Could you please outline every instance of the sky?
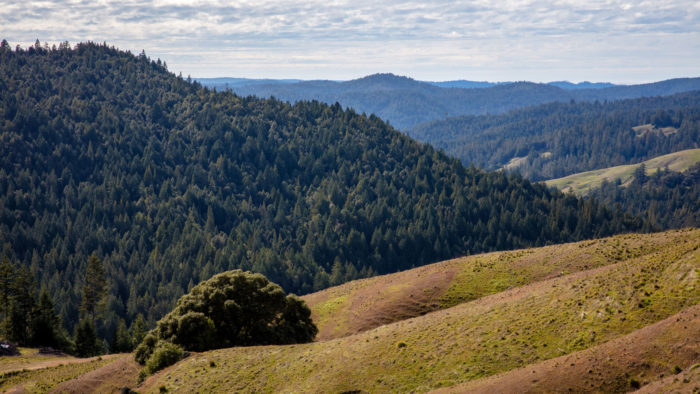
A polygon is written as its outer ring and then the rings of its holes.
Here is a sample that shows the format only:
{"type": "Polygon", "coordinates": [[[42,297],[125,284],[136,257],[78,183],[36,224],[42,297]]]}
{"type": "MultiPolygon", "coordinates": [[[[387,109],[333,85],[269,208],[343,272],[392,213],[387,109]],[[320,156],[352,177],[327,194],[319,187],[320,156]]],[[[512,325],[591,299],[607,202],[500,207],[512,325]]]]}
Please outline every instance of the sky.
{"type": "Polygon", "coordinates": [[[60,0],[54,1],[0,0],[0,36],[13,45],[29,46],[36,40],[50,43],[95,41],[138,53],[144,50],[149,57],[164,60],[172,72],[199,77],[289,78],[346,80],[381,72],[388,72],[421,80],[441,81],[461,79],[483,81],[602,81],[618,83],[641,83],[680,77],[700,77],[700,0],[619,1],[615,0],[392,1],[338,0],[277,1],[155,0],[60,0]]]}

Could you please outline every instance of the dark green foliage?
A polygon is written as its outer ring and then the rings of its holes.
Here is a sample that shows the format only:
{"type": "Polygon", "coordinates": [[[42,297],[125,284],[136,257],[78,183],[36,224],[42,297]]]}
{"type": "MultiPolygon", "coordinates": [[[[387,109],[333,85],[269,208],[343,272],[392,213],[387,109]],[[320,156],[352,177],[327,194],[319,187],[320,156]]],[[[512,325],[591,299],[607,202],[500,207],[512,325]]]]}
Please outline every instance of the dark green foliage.
{"type": "Polygon", "coordinates": [[[139,314],[132,324],[130,328],[131,336],[131,343],[132,347],[137,345],[141,343],[147,332],[147,326],[142,314],[139,314]]]}
{"type": "Polygon", "coordinates": [[[39,300],[32,317],[31,324],[31,345],[38,347],[51,347],[59,349],[66,349],[67,341],[62,330],[62,325],[59,316],[57,315],[53,301],[46,290],[42,290],[39,300]]]}
{"type": "Polygon", "coordinates": [[[2,322],[2,330],[5,337],[9,340],[21,345],[29,345],[32,339],[30,331],[35,310],[36,298],[36,283],[34,277],[30,271],[26,266],[21,266],[17,267],[13,265],[7,259],[3,259],[2,268],[4,278],[1,278],[5,283],[2,296],[7,298],[7,303],[3,305],[5,310],[4,320],[2,322]]]}
{"type": "Polygon", "coordinates": [[[2,321],[9,311],[10,299],[13,292],[12,288],[15,274],[15,268],[12,264],[7,256],[4,256],[0,262],[0,321],[2,321]]]}
{"type": "Polygon", "coordinates": [[[700,165],[696,165],[682,173],[666,170],[659,170],[653,176],[645,175],[636,170],[634,179],[629,186],[625,187],[616,183],[604,182],[600,188],[591,191],[591,195],[607,204],[616,208],[644,218],[657,227],[666,229],[671,228],[700,227],[700,165]]]}
{"type": "Polygon", "coordinates": [[[144,365],[151,356],[158,342],[158,339],[155,333],[149,332],[143,339],[136,348],[134,353],[135,359],[138,363],[144,365]]]}
{"type": "Polygon", "coordinates": [[[310,311],[303,301],[294,295],[286,296],[283,290],[262,275],[235,270],[216,275],[212,278],[194,287],[191,292],[180,298],[175,309],[158,322],[157,326],[144,340],[137,350],[136,359],[140,362],[149,357],[153,350],[149,349],[163,341],[173,342],[186,350],[199,351],[236,346],[299,343],[311,341],[318,332],[310,317],[310,311]]]}
{"type": "Polygon", "coordinates": [[[630,387],[635,390],[640,388],[641,386],[641,385],[640,381],[634,378],[630,378],[629,381],[630,387]]]}
{"type": "Polygon", "coordinates": [[[140,312],[150,324],[160,319],[191,286],[219,272],[238,268],[262,273],[288,292],[305,293],[352,279],[401,270],[468,253],[532,246],[596,237],[640,228],[639,222],[606,209],[596,203],[553,192],[520,178],[467,167],[430,147],[412,141],[375,116],[363,116],[337,105],[304,102],[292,105],[278,101],[238,97],[229,92],[217,93],[172,75],[159,63],[102,45],[80,44],[74,49],[62,44],[58,49],[0,50],[0,192],[0,243],[9,257],[32,269],[55,300],[62,320],[71,329],[79,321],[82,284],[90,254],[100,255],[109,287],[101,335],[111,339],[121,316],[129,325],[140,312]]]}
{"type": "Polygon", "coordinates": [[[3,301],[0,310],[0,326],[3,336],[9,340],[23,346],[48,346],[66,351],[71,351],[72,346],[63,329],[60,318],[56,312],[53,300],[46,290],[42,291],[37,305],[36,298],[36,283],[33,275],[26,266],[17,267],[5,256],[0,264],[0,297],[3,301]]]}
{"type": "Polygon", "coordinates": [[[163,341],[159,341],[152,354],[146,363],[146,369],[148,373],[152,374],[179,361],[183,356],[184,352],[182,348],[169,342],[163,341]]]}
{"type": "Polygon", "coordinates": [[[6,339],[17,344],[24,345],[29,343],[29,333],[28,329],[30,321],[29,320],[29,316],[23,312],[23,311],[16,301],[12,300],[9,305],[7,315],[3,323],[3,333],[6,339]]]}
{"type": "Polygon", "coordinates": [[[89,319],[82,319],[77,325],[75,331],[75,354],[79,357],[89,357],[102,354],[102,344],[97,335],[97,332],[94,323],[89,319]]]}
{"type": "Polygon", "coordinates": [[[133,349],[133,345],[132,338],[126,326],[124,319],[120,319],[118,326],[113,339],[111,347],[111,351],[116,353],[123,352],[131,352],[133,349]]]}
{"type": "Polygon", "coordinates": [[[107,282],[102,262],[97,256],[91,255],[88,260],[84,281],[82,294],[81,311],[87,314],[94,324],[97,317],[104,307],[103,301],[107,291],[107,282]]]}
{"type": "Polygon", "coordinates": [[[561,177],[575,173],[625,164],[634,164],[657,156],[700,146],[700,90],[666,97],[643,98],[602,103],[575,102],[565,103],[553,103],[512,111],[507,114],[459,117],[423,124],[411,130],[408,134],[421,141],[427,142],[466,163],[474,163],[488,169],[497,169],[506,165],[514,158],[527,158],[526,162],[516,169],[530,180],[541,180],[561,177]],[[651,131],[634,131],[633,127],[648,124],[657,127],[651,131]],[[673,133],[663,133],[662,127],[673,127],[678,131],[673,133]]]}

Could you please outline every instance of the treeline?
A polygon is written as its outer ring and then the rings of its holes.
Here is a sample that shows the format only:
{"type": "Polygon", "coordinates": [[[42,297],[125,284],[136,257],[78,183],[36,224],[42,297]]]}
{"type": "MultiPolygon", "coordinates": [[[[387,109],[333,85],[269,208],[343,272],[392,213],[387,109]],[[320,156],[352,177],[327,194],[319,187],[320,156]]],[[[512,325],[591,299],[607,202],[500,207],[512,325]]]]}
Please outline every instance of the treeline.
{"type": "Polygon", "coordinates": [[[677,172],[666,169],[659,169],[651,175],[647,175],[643,164],[635,172],[634,180],[627,186],[605,181],[600,188],[592,190],[591,195],[608,205],[628,212],[634,215],[645,218],[659,228],[669,228],[700,227],[700,164],[696,165],[684,172],[677,172]]]}
{"type": "Polygon", "coordinates": [[[83,357],[87,357],[110,352],[129,352],[142,340],[146,333],[147,325],[141,314],[134,321],[131,328],[127,330],[125,320],[119,319],[119,325],[108,342],[102,339],[98,333],[98,324],[101,323],[104,310],[103,300],[107,289],[107,281],[100,259],[95,256],[90,256],[82,286],[81,319],[75,328],[73,337],[67,333],[60,317],[57,313],[53,299],[43,287],[37,300],[37,284],[33,274],[25,265],[14,264],[5,256],[0,262],[0,337],[21,346],[50,348],[83,357]]]}
{"type": "Polygon", "coordinates": [[[512,111],[507,114],[459,117],[418,126],[408,133],[415,138],[429,143],[468,164],[473,163],[488,169],[498,169],[510,163],[512,159],[522,158],[521,162],[514,168],[527,178],[533,180],[553,179],[580,172],[619,165],[637,163],[654,157],[700,146],[700,90],[666,97],[632,99],[612,102],[581,102],[553,103],[512,111]],[[642,125],[651,125],[652,127],[632,129],[642,125]]]}
{"type": "Polygon", "coordinates": [[[230,92],[214,92],[169,73],[163,63],[93,43],[48,48],[40,45],[12,50],[6,42],[0,44],[0,252],[27,267],[56,303],[59,315],[70,332],[80,320],[82,276],[93,253],[102,260],[108,280],[103,318],[98,328],[107,339],[119,330],[121,317],[128,328],[141,313],[150,325],[171,310],[175,301],[197,283],[217,273],[237,268],[262,273],[289,292],[304,293],[363,277],[400,270],[465,254],[578,240],[645,228],[640,220],[605,208],[596,202],[565,195],[519,177],[469,168],[428,146],[416,143],[378,118],[315,102],[290,103],[239,97],[230,92]]]}

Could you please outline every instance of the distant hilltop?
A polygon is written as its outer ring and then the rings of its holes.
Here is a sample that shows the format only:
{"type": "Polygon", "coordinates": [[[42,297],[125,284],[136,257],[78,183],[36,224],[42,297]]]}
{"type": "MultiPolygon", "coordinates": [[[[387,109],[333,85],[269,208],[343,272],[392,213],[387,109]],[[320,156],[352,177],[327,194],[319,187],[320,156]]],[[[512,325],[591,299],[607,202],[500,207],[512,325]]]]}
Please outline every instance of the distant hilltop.
{"type": "Polygon", "coordinates": [[[458,116],[502,113],[518,108],[552,102],[587,101],[608,101],[643,97],[664,96],[700,89],[700,78],[683,78],[638,85],[617,85],[606,82],[587,82],[573,83],[566,81],[538,83],[524,81],[516,82],[483,82],[463,80],[439,82],[427,82],[383,72],[348,81],[284,79],[206,78],[197,79],[202,85],[221,90],[229,89],[241,96],[273,97],[290,102],[315,100],[330,104],[338,103],[347,108],[351,108],[361,113],[374,114],[389,122],[395,127],[407,132],[423,123],[458,116]]]}
{"type": "MultiPolygon", "coordinates": [[[[516,83],[512,81],[495,82],[485,81],[461,80],[435,81],[422,81],[402,76],[398,76],[391,73],[377,73],[357,79],[353,81],[381,81],[394,81],[403,79],[417,82],[421,82],[443,88],[459,88],[474,89],[489,88],[495,86],[516,83]]],[[[303,82],[310,82],[310,80],[294,79],[274,79],[266,78],[262,79],[248,78],[222,77],[216,77],[214,78],[195,78],[201,85],[218,88],[229,88],[260,85],[275,84],[287,84],[303,82]]],[[[573,83],[568,81],[553,81],[546,84],[569,90],[580,89],[598,89],[624,85],[619,85],[608,82],[593,82],[585,81],[577,83],[573,83]]],[[[350,82],[351,80],[333,80],[323,82],[350,82]]]]}

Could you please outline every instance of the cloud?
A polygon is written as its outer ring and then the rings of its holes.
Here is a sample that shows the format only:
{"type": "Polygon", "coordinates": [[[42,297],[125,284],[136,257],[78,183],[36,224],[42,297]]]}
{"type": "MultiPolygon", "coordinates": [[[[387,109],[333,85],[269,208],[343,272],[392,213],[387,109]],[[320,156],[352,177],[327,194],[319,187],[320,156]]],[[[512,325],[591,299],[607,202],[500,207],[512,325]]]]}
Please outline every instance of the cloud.
{"type": "Polygon", "coordinates": [[[348,78],[378,71],[391,71],[425,79],[472,78],[511,80],[586,79],[590,80],[636,78],[646,80],[700,73],[696,65],[700,63],[700,5],[695,1],[643,1],[591,0],[584,2],[572,0],[444,1],[421,2],[417,1],[383,2],[362,0],[254,1],[185,0],[117,1],[113,0],[91,1],[72,0],[42,1],[0,0],[0,23],[3,37],[12,43],[29,44],[36,39],[52,42],[104,41],[135,52],[144,49],[150,56],[165,59],[172,70],[199,76],[223,75],[261,77],[348,78]],[[654,58],[664,59],[664,64],[648,64],[654,58]]]}

